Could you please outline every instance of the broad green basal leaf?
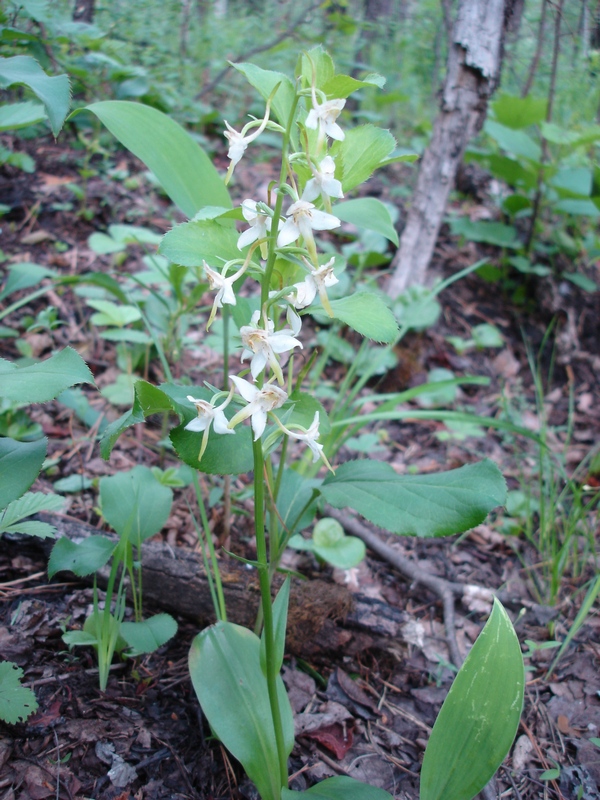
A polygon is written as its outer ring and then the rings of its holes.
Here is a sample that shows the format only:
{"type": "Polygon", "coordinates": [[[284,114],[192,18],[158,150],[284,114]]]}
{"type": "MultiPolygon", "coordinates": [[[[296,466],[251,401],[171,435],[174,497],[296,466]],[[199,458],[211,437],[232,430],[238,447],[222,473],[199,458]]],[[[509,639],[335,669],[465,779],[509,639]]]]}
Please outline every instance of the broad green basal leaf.
{"type": "Polygon", "coordinates": [[[15,403],[32,403],[49,401],[74,384],[83,383],[94,384],[93,376],[85,363],[75,350],[68,347],[58,353],[39,363],[20,368],[10,362],[0,359],[0,398],[15,403]]]}
{"type": "Polygon", "coordinates": [[[398,237],[389,211],[385,204],[376,198],[365,197],[338,203],[331,209],[335,216],[344,221],[365,229],[374,231],[381,234],[398,246],[398,237]]]}
{"type": "Polygon", "coordinates": [[[491,616],[469,653],[452,686],[435,723],[425,754],[421,771],[420,800],[471,800],[489,781],[504,759],[514,739],[522,711],[524,687],[524,668],[520,645],[511,622],[499,601],[495,600],[491,616]]]}
{"type": "Polygon", "coordinates": [[[43,105],[28,101],[29,102],[16,103],[7,105],[0,107],[0,131],[17,130],[40,122],[46,119],[46,113],[43,105]]]}
{"type": "Polygon", "coordinates": [[[344,140],[332,146],[332,155],[341,161],[341,178],[344,192],[346,193],[368,179],[375,169],[388,159],[394,151],[396,146],[396,141],[394,137],[389,131],[370,125],[364,125],[346,131],[344,140]]]}
{"type": "Polygon", "coordinates": [[[463,532],[481,523],[492,509],[504,504],[506,495],[506,484],[496,465],[489,460],[432,475],[412,476],[398,475],[389,464],[366,459],[346,463],[338,467],[334,476],[327,476],[320,489],[327,502],[338,508],[350,507],[375,524],[394,533],[424,537],[443,536],[463,532]]]}
{"type": "Polygon", "coordinates": [[[392,343],[395,339],[399,330],[393,313],[383,300],[377,295],[366,292],[359,292],[331,302],[330,304],[335,317],[364,336],[377,342],[392,343]]]}
{"type": "Polygon", "coordinates": [[[251,63],[232,63],[233,67],[245,76],[251,85],[257,89],[266,102],[276,85],[280,84],[271,104],[274,115],[282,126],[287,126],[295,97],[295,89],[290,79],[283,73],[263,69],[251,63]]]}
{"type": "Polygon", "coordinates": [[[21,442],[8,438],[0,438],[0,511],[24,494],[33,483],[40,471],[46,455],[47,442],[45,438],[32,442],[21,442]]]}
{"type": "Polygon", "coordinates": [[[158,110],[138,103],[126,101],[103,101],[87,106],[122,144],[145,163],[154,174],[172,201],[190,218],[204,205],[218,205],[231,208],[232,203],[223,180],[203,150],[179,124],[158,110]]]}
{"type": "MultiPolygon", "coordinates": [[[[260,665],[260,639],[248,629],[226,622],[219,622],[194,637],[189,657],[189,667],[193,685],[203,710],[214,732],[234,757],[238,759],[257,788],[262,800],[280,800],[281,792],[278,758],[266,681],[260,665]]],[[[286,754],[291,752],[294,741],[294,729],[292,712],[283,683],[278,676],[277,689],[282,718],[286,754]]]]}
{"type": "Polygon", "coordinates": [[[159,248],[159,253],[174,263],[189,267],[201,267],[204,259],[213,268],[219,270],[225,261],[241,258],[241,253],[237,247],[237,235],[231,227],[216,220],[197,220],[178,225],[165,235],[159,248]]]}

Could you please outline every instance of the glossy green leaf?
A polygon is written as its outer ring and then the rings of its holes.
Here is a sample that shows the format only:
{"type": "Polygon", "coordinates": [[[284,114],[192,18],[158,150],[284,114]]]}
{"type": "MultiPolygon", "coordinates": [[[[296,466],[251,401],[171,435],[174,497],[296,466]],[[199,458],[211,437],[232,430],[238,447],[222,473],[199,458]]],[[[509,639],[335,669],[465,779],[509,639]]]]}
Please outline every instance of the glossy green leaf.
{"type": "MultiPolygon", "coordinates": [[[[194,637],[189,657],[189,668],[192,682],[203,711],[215,733],[231,753],[243,766],[248,776],[255,783],[262,800],[280,800],[279,764],[266,681],[260,665],[260,640],[255,634],[243,627],[225,622],[219,622],[194,637]]],[[[277,687],[282,719],[286,754],[291,753],[294,741],[293,715],[283,683],[278,676],[277,687]]]]}
{"type": "Polygon", "coordinates": [[[443,536],[463,532],[481,523],[492,509],[504,504],[506,495],[506,484],[496,465],[488,460],[440,473],[416,476],[400,475],[387,463],[365,459],[345,463],[338,467],[335,475],[326,477],[320,489],[327,502],[338,508],[351,507],[376,525],[397,534],[424,537],[443,536]]]}
{"type": "Polygon", "coordinates": [[[23,670],[14,663],[6,661],[0,661],[0,719],[7,723],[12,724],[25,721],[38,707],[35,695],[31,689],[20,684],[23,676],[23,670]]]}
{"type": "MultiPolygon", "coordinates": [[[[281,670],[284,656],[290,589],[290,579],[288,575],[281,587],[273,603],[274,650],[273,659],[276,665],[277,673],[281,670]]],[[[264,627],[260,641],[260,662],[262,671],[266,678],[267,672],[266,643],[265,638],[264,627]]]]}
{"type": "Polygon", "coordinates": [[[524,665],[519,642],[509,618],[499,601],[495,600],[490,618],[473,646],[455,679],[436,721],[427,746],[421,771],[420,800],[471,800],[489,781],[504,759],[514,739],[522,711],[524,687],[524,665]]]}
{"type": "Polygon", "coordinates": [[[117,542],[101,535],[93,535],[79,542],[73,541],[66,537],[59,539],[54,546],[48,562],[48,574],[51,579],[57,572],[68,571],[73,573],[79,577],[87,576],[99,570],[108,562],[117,546],[117,542]]]}
{"type": "Polygon", "coordinates": [[[122,622],[120,628],[120,634],[129,647],[127,654],[133,656],[153,652],[172,638],[177,632],[177,623],[169,614],[161,613],[139,622],[122,622]]]}
{"type": "Polygon", "coordinates": [[[121,536],[126,536],[130,542],[135,543],[142,541],[159,532],[164,525],[170,514],[173,497],[171,489],[158,481],[148,467],[139,465],[127,472],[119,472],[112,476],[104,477],[100,480],[100,494],[103,516],[115,531],[121,536]]]}
{"type": "Polygon", "coordinates": [[[289,542],[289,546],[296,549],[312,552],[321,559],[335,567],[346,570],[357,566],[364,559],[366,552],[365,546],[361,539],[346,535],[341,524],[333,518],[325,517],[317,522],[314,528],[312,538],[306,539],[299,535],[292,536],[289,542]]]}
{"type": "Polygon", "coordinates": [[[17,130],[40,122],[46,119],[46,113],[43,105],[28,101],[26,102],[9,104],[0,107],[0,131],[17,130]]]}
{"type": "Polygon", "coordinates": [[[122,144],[145,163],[154,174],[172,201],[190,218],[204,205],[219,205],[230,208],[232,203],[223,180],[208,157],[200,147],[178,123],[154,108],[130,101],[103,101],[87,106],[122,144]]]}
{"type": "Polygon", "coordinates": [[[38,62],[30,56],[20,55],[7,58],[0,57],[0,87],[7,88],[12,85],[19,84],[24,85],[31,89],[43,103],[54,135],[57,136],[63,124],[70,105],[70,87],[67,75],[49,76],[44,72],[38,62]]]}
{"type": "Polygon", "coordinates": [[[537,124],[545,120],[548,102],[546,98],[536,98],[530,95],[523,98],[513,95],[503,93],[491,104],[497,122],[511,129],[521,129],[533,124],[537,124]]]}
{"type": "MultiPolygon", "coordinates": [[[[271,107],[274,115],[282,126],[287,127],[295,96],[295,89],[293,83],[285,74],[275,71],[267,70],[250,63],[232,63],[233,67],[244,75],[252,86],[257,89],[266,102],[276,85],[280,84],[278,89],[272,101],[271,107]]],[[[233,125],[239,130],[239,126],[233,125]]]]}
{"type": "Polygon", "coordinates": [[[336,163],[341,165],[341,177],[343,188],[345,193],[366,181],[377,167],[392,155],[396,147],[396,141],[393,135],[388,131],[369,124],[350,129],[345,132],[345,139],[341,142],[337,142],[332,146],[331,153],[336,159],[336,163]]]}
{"type": "Polygon", "coordinates": [[[19,442],[10,438],[0,438],[0,509],[3,509],[26,492],[38,476],[46,456],[47,441],[45,438],[32,442],[19,442]]]}
{"type": "Polygon", "coordinates": [[[215,220],[203,220],[184,223],[175,227],[165,235],[159,248],[159,253],[174,263],[189,267],[202,266],[203,259],[215,269],[219,269],[226,261],[241,258],[241,252],[237,247],[237,234],[231,227],[215,220]]]}
{"type": "Polygon", "coordinates": [[[281,794],[281,800],[300,800],[308,796],[309,800],[392,800],[392,795],[382,789],[365,784],[347,776],[337,776],[325,780],[303,792],[291,790],[284,788],[281,794]]]}
{"type": "Polygon", "coordinates": [[[335,318],[352,328],[365,337],[378,342],[390,343],[394,341],[399,331],[394,314],[384,301],[376,294],[365,292],[358,292],[330,302],[331,307],[335,318]]]}
{"type": "Polygon", "coordinates": [[[49,401],[66,389],[78,383],[87,383],[94,384],[93,376],[84,361],[74,349],[68,347],[58,353],[36,364],[21,367],[0,358],[0,397],[14,403],[33,403],[49,401]]]}
{"type": "Polygon", "coordinates": [[[364,88],[383,88],[386,82],[384,77],[376,73],[372,73],[361,79],[357,79],[347,75],[340,74],[336,75],[324,85],[323,90],[328,98],[346,98],[354,92],[364,88]]]}
{"type": "Polygon", "coordinates": [[[451,217],[448,221],[453,235],[460,235],[471,241],[484,243],[494,245],[501,247],[516,248],[520,246],[515,227],[498,222],[483,221],[481,220],[473,221],[465,217],[451,217]]]}
{"type": "Polygon", "coordinates": [[[337,203],[332,209],[332,213],[344,222],[353,224],[358,227],[377,232],[384,236],[397,246],[399,243],[397,234],[389,211],[385,204],[376,198],[366,197],[337,203]]]}

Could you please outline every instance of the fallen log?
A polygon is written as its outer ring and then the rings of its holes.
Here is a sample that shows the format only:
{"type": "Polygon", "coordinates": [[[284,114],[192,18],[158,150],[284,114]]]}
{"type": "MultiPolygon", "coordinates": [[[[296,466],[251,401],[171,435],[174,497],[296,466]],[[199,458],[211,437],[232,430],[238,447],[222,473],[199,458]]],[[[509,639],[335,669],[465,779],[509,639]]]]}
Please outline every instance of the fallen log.
{"type": "MultiPolygon", "coordinates": [[[[286,647],[290,654],[306,659],[313,659],[343,649],[348,656],[372,647],[387,649],[402,639],[401,628],[409,620],[405,613],[379,600],[351,592],[344,586],[322,579],[302,579],[293,577],[291,586],[286,647]]],[[[162,541],[146,541],[142,547],[142,572],[144,603],[191,620],[203,627],[215,622],[212,599],[201,553],[178,547],[174,548],[162,541]]],[[[256,569],[224,554],[218,559],[229,621],[253,628],[258,608],[260,594],[256,569]]],[[[96,529],[70,516],[44,512],[38,518],[55,526],[59,534],[77,542],[100,532],[96,529]]],[[[109,573],[107,569],[98,574],[99,585],[104,586],[109,573]]],[[[43,540],[45,552],[49,554],[53,540],[43,540]]],[[[274,582],[276,587],[281,584],[283,577],[277,575],[274,582]]],[[[92,583],[90,576],[82,582],[92,583]]]]}

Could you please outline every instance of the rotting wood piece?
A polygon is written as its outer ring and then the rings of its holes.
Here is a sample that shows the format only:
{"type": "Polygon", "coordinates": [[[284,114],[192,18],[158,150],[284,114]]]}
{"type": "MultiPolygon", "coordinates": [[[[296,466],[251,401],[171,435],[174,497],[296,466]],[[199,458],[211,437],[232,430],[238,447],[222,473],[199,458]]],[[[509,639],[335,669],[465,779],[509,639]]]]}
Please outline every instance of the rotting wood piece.
{"type": "MultiPolygon", "coordinates": [[[[291,587],[286,648],[290,654],[303,658],[316,658],[342,649],[348,656],[373,646],[384,650],[391,646],[397,652],[398,640],[402,639],[401,629],[408,619],[406,613],[383,602],[365,596],[350,593],[346,587],[321,579],[303,580],[293,577],[291,587]]],[[[144,602],[168,612],[188,618],[203,626],[213,623],[215,618],[209,584],[200,553],[180,548],[173,548],[161,541],[146,541],[142,547],[142,571],[144,602]]],[[[234,559],[225,556],[219,562],[229,621],[253,628],[259,600],[257,571],[234,559]]],[[[59,514],[43,513],[38,518],[56,526],[59,536],[65,536],[75,541],[99,534],[98,530],[74,518],[59,514]]],[[[99,585],[104,585],[108,574],[107,570],[99,572],[99,585]]],[[[49,554],[53,540],[39,540],[49,554]]],[[[276,575],[275,584],[279,586],[284,578],[276,575]]],[[[91,582],[91,576],[83,581],[91,582]]]]}

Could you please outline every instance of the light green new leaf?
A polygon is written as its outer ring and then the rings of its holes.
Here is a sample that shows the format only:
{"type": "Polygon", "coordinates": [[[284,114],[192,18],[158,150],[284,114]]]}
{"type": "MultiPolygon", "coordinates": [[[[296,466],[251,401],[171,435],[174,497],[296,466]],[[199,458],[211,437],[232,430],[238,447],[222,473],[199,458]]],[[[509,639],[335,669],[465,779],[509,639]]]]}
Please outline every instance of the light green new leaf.
{"type": "Polygon", "coordinates": [[[492,104],[493,111],[497,122],[511,129],[522,129],[532,124],[536,124],[545,121],[548,99],[529,96],[523,98],[508,94],[501,94],[492,104]]]}
{"type": "Polygon", "coordinates": [[[45,438],[32,442],[19,442],[10,438],[0,438],[0,509],[4,509],[26,492],[33,483],[40,471],[46,455],[47,442],[45,438]]]}
{"type": "Polygon", "coordinates": [[[396,141],[393,135],[388,131],[369,124],[347,130],[343,142],[336,142],[332,147],[332,155],[341,161],[341,178],[344,192],[346,193],[368,179],[375,169],[391,156],[396,147],[396,141]]]}
{"type": "Polygon", "coordinates": [[[21,680],[23,676],[23,670],[14,663],[6,661],[0,661],[0,719],[7,723],[12,724],[25,721],[38,707],[35,695],[32,690],[21,685],[21,680]]]}
{"type": "Polygon", "coordinates": [[[162,613],[153,616],[147,620],[136,622],[122,622],[120,628],[120,634],[129,646],[128,655],[133,656],[153,652],[172,638],[177,632],[177,622],[168,614],[162,613]]]}
{"type": "Polygon", "coordinates": [[[385,204],[376,198],[366,197],[337,203],[332,209],[332,213],[343,221],[353,224],[360,228],[374,231],[384,236],[398,246],[398,237],[389,211],[385,204]]]}
{"type": "Polygon", "coordinates": [[[473,646],[455,679],[436,721],[427,746],[421,771],[420,800],[471,800],[489,781],[504,759],[514,739],[522,711],[524,687],[524,665],[519,642],[509,618],[499,601],[495,600],[490,618],[473,646]]]}
{"type": "Polygon", "coordinates": [[[520,245],[515,227],[498,222],[479,220],[473,221],[465,217],[452,217],[448,219],[452,234],[464,236],[468,240],[476,242],[481,242],[501,247],[514,248],[518,248],[520,245]]]}
{"type": "Polygon", "coordinates": [[[232,203],[223,180],[203,150],[179,124],[158,110],[138,103],[127,101],[103,101],[87,106],[122,144],[145,163],[154,174],[172,201],[190,218],[204,205],[219,205],[230,208],[232,203]]]}
{"type": "MultiPolygon", "coordinates": [[[[232,63],[233,67],[244,75],[251,85],[258,90],[265,101],[268,99],[276,85],[280,84],[271,104],[272,111],[279,122],[283,127],[287,127],[291,111],[295,98],[295,88],[290,79],[283,73],[263,69],[251,63],[232,63]]],[[[213,205],[218,204],[213,201],[213,205]]]]}
{"type": "Polygon", "coordinates": [[[516,156],[522,156],[535,162],[539,162],[541,155],[541,148],[534,140],[523,131],[510,128],[488,119],[485,124],[484,128],[485,132],[493,138],[498,143],[500,147],[516,156]]]}
{"type": "Polygon", "coordinates": [[[14,403],[29,403],[46,402],[54,398],[64,390],[78,383],[87,383],[94,384],[93,376],[84,361],[74,349],[68,347],[43,361],[29,366],[20,368],[8,361],[0,359],[0,397],[14,403]]]}
{"type": "Polygon", "coordinates": [[[127,536],[129,542],[136,543],[143,541],[160,531],[170,514],[173,497],[172,490],[158,481],[150,469],[139,464],[128,472],[119,472],[112,476],[103,477],[100,481],[100,496],[103,516],[115,531],[121,536],[127,536]]]}
{"type": "Polygon", "coordinates": [[[365,545],[359,538],[346,535],[341,524],[332,518],[326,517],[319,520],[315,525],[312,539],[305,539],[299,535],[292,536],[289,541],[289,546],[296,549],[312,552],[324,561],[337,568],[346,570],[356,566],[364,559],[366,551],[365,545]]]}
{"type": "Polygon", "coordinates": [[[54,546],[48,562],[48,575],[50,579],[58,572],[67,571],[72,572],[79,577],[83,577],[93,573],[100,569],[108,562],[117,546],[117,542],[100,535],[93,535],[80,542],[75,542],[66,537],[59,539],[54,546]]]}
{"type": "Polygon", "coordinates": [[[376,73],[372,73],[359,80],[347,75],[339,74],[326,83],[323,89],[328,98],[332,99],[339,98],[347,98],[350,94],[363,88],[383,88],[386,81],[384,77],[376,73]]]}
{"type": "MultiPolygon", "coordinates": [[[[241,764],[257,788],[262,800],[280,800],[281,788],[277,750],[266,681],[260,665],[260,641],[254,633],[243,627],[225,622],[219,622],[197,635],[193,641],[189,656],[189,669],[193,685],[202,708],[214,732],[224,745],[241,764]]],[[[294,741],[294,728],[292,710],[282,681],[278,676],[277,689],[281,712],[286,754],[291,753],[294,741]]]]}
{"type": "Polygon", "coordinates": [[[57,136],[67,115],[70,103],[70,87],[67,75],[49,76],[44,72],[37,61],[29,56],[14,56],[10,58],[0,58],[0,87],[5,88],[15,84],[25,85],[32,90],[44,105],[54,135],[57,136]]]}
{"type": "Polygon", "coordinates": [[[365,784],[347,776],[337,776],[325,780],[303,792],[291,790],[284,788],[281,793],[281,800],[301,800],[306,797],[310,800],[392,800],[392,796],[385,790],[365,784]]]}
{"type": "Polygon", "coordinates": [[[29,101],[28,102],[16,103],[7,105],[0,107],[0,132],[11,130],[17,130],[40,122],[46,119],[46,113],[43,105],[29,101]]]}
{"type": "Polygon", "coordinates": [[[424,537],[444,536],[464,532],[481,523],[492,509],[504,504],[506,495],[506,484],[496,465],[488,460],[445,472],[419,476],[399,475],[386,463],[366,459],[345,463],[338,467],[334,476],[327,476],[320,489],[327,502],[338,508],[350,507],[376,525],[397,534],[424,537]]]}
{"type": "Polygon", "coordinates": [[[394,341],[399,331],[393,312],[379,296],[366,292],[359,292],[330,302],[330,304],[335,318],[352,328],[365,337],[378,342],[390,343],[394,341]]]}
{"type": "Polygon", "coordinates": [[[192,221],[178,225],[166,234],[162,241],[158,252],[176,264],[189,267],[202,266],[203,259],[215,269],[219,269],[225,261],[241,258],[241,252],[237,247],[237,234],[232,228],[216,220],[203,220],[201,221],[192,221]]]}

